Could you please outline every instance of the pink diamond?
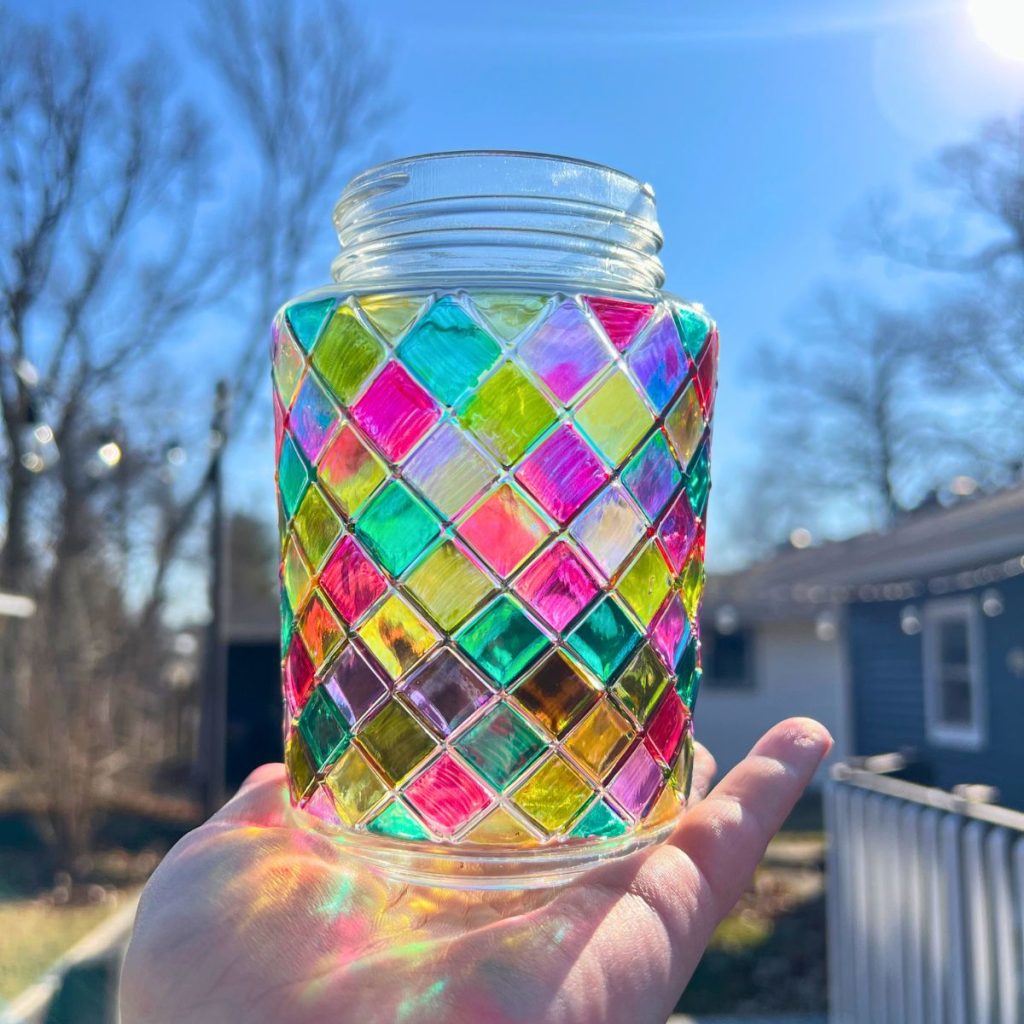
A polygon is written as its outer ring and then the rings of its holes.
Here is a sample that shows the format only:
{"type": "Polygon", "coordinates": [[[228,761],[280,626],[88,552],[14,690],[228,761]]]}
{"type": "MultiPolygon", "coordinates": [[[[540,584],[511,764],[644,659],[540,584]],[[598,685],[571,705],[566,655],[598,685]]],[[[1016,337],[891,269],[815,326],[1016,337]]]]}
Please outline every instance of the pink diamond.
{"type": "Polygon", "coordinates": [[[673,572],[677,574],[681,572],[696,542],[698,533],[698,523],[692,511],[685,488],[670,507],[661,524],[659,532],[661,543],[673,572]]]}
{"type": "Polygon", "coordinates": [[[540,327],[520,348],[521,359],[538,375],[561,402],[569,403],[602,368],[610,363],[613,355],[577,305],[571,301],[566,301],[556,308],[540,327]]]}
{"type": "Polygon", "coordinates": [[[559,541],[537,558],[516,581],[515,590],[546,622],[560,631],[586,606],[599,590],[598,585],[567,543],[559,541]]]}
{"type": "Polygon", "coordinates": [[[405,795],[437,834],[449,837],[462,825],[489,804],[492,798],[485,788],[449,754],[445,754],[413,782],[405,787],[405,795]]]}
{"type": "Polygon", "coordinates": [[[314,667],[297,631],[293,636],[289,648],[284,668],[284,688],[290,712],[295,715],[305,704],[313,687],[314,679],[314,667]]]}
{"type": "Polygon", "coordinates": [[[638,744],[632,753],[619,769],[608,791],[623,809],[634,818],[641,818],[653,801],[662,786],[662,771],[644,744],[638,744]]]}
{"type": "Polygon", "coordinates": [[[627,348],[650,318],[654,309],[652,305],[630,302],[598,296],[587,296],[586,301],[604,328],[611,341],[620,352],[627,348]]]}
{"type": "Polygon", "coordinates": [[[714,400],[714,396],[717,380],[718,342],[717,328],[714,328],[703,354],[700,358],[697,369],[698,396],[700,400],[702,409],[706,417],[710,417],[714,400]]]}
{"type": "Polygon", "coordinates": [[[644,741],[648,747],[666,766],[670,766],[679,748],[688,716],[687,710],[674,689],[669,687],[659,707],[647,724],[646,736],[644,741]]]}
{"type": "Polygon", "coordinates": [[[398,364],[392,361],[377,377],[367,391],[351,410],[353,418],[364,431],[392,461],[398,461],[406,455],[440,416],[440,409],[425,390],[398,364]]]}
{"type": "Polygon", "coordinates": [[[345,620],[350,625],[360,618],[366,610],[386,590],[386,582],[381,574],[352,537],[346,534],[336,546],[320,576],[321,585],[345,620]]]}
{"type": "Polygon", "coordinates": [[[690,626],[682,601],[677,593],[672,593],[657,614],[650,632],[651,642],[671,671],[675,665],[679,652],[687,641],[690,626]]]}
{"type": "Polygon", "coordinates": [[[570,424],[563,424],[533,451],[516,472],[516,477],[560,524],[565,524],[572,516],[601,486],[608,478],[608,473],[594,452],[570,424]]]}
{"type": "Polygon", "coordinates": [[[305,810],[309,813],[332,825],[340,825],[340,820],[335,809],[334,803],[325,787],[317,786],[305,805],[305,810]]]}

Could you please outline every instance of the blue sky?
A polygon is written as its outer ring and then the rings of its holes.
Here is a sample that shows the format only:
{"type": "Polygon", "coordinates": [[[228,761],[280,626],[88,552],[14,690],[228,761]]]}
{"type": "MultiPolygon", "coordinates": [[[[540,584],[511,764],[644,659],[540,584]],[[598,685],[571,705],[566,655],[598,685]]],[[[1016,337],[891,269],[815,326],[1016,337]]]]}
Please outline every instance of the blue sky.
{"type": "MultiPolygon", "coordinates": [[[[784,336],[787,320],[817,281],[828,276],[880,284],[881,268],[852,263],[835,244],[836,230],[867,191],[880,187],[913,188],[914,172],[937,146],[969,134],[982,119],[1024,107],[1024,67],[998,58],[976,37],[962,0],[599,0],[556,3],[546,0],[483,4],[461,0],[378,0],[354,4],[372,35],[386,47],[393,67],[392,92],[400,107],[378,152],[383,156],[462,148],[523,149],[571,154],[619,167],[655,185],[666,243],[663,255],[671,290],[704,303],[721,324],[723,344],[715,460],[717,499],[724,502],[749,461],[760,408],[750,369],[759,340],[784,336]]],[[[201,85],[188,55],[186,5],[104,0],[37,0],[30,13],[48,17],[75,10],[107,23],[127,51],[155,38],[177,52],[188,84],[201,85]]],[[[232,478],[239,503],[271,508],[269,422],[263,443],[249,445],[232,459],[232,478]]],[[[322,251],[325,280],[333,246],[328,209],[323,210],[323,235],[310,240],[311,251],[322,251]]],[[[726,562],[725,537],[711,532],[713,552],[726,562]]],[[[230,123],[218,124],[224,143],[231,145],[230,123]]]]}

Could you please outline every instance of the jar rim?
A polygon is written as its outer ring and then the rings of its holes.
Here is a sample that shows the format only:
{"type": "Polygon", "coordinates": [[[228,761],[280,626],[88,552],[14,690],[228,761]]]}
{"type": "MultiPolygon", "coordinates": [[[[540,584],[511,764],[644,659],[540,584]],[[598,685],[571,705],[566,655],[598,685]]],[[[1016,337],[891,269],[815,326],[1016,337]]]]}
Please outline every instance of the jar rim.
{"type": "Polygon", "coordinates": [[[663,241],[657,218],[653,186],[625,172],[594,161],[546,153],[492,149],[442,151],[387,160],[360,172],[349,181],[333,209],[333,221],[342,248],[331,269],[335,281],[353,286],[407,280],[415,284],[448,279],[500,281],[510,276],[521,280],[528,267],[540,278],[557,282],[581,281],[614,289],[654,291],[664,282],[664,270],[657,256],[663,241]]]}

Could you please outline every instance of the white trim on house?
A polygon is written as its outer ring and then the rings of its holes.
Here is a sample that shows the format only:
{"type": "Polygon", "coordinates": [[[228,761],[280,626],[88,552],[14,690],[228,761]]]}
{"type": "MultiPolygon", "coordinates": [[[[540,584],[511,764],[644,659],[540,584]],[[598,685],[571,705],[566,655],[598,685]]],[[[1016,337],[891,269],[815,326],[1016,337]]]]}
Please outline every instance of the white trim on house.
{"type": "Polygon", "coordinates": [[[930,601],[923,607],[923,628],[921,632],[926,731],[929,741],[939,746],[967,750],[979,750],[985,747],[987,740],[986,718],[987,698],[984,664],[984,639],[982,635],[982,625],[977,599],[972,596],[955,596],[930,601]],[[940,645],[941,631],[938,627],[945,622],[964,622],[967,639],[967,680],[971,695],[971,724],[952,723],[941,719],[941,688],[943,680],[940,645]]]}

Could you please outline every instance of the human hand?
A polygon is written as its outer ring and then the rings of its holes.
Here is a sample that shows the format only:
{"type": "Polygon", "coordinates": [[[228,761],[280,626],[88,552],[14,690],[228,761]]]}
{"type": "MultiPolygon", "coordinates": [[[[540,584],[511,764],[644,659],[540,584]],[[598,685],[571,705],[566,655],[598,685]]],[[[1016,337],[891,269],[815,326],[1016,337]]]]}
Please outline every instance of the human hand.
{"type": "Polygon", "coordinates": [[[668,842],[588,872],[557,888],[519,892],[470,892],[425,888],[386,880],[326,836],[289,824],[283,765],[266,765],[254,772],[224,809],[177,844],[152,877],[143,895],[122,975],[123,1024],[386,1022],[507,1022],[664,1023],[692,974],[715,928],[745,889],[762,854],[832,745],[825,728],[808,719],[791,719],[770,729],[746,758],[704,798],[715,768],[712,757],[698,745],[691,804],[668,842]]]}

